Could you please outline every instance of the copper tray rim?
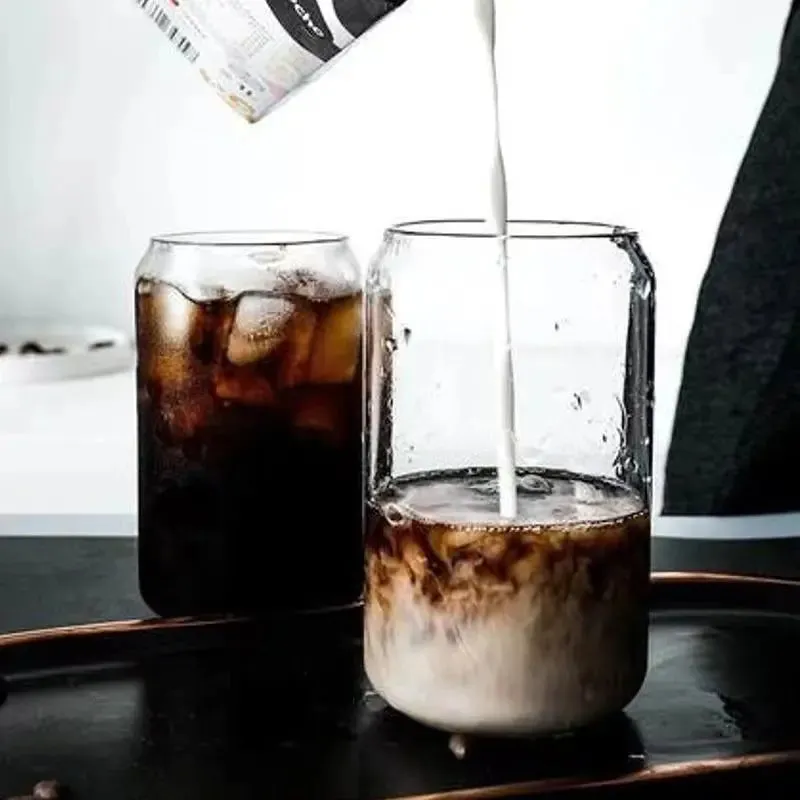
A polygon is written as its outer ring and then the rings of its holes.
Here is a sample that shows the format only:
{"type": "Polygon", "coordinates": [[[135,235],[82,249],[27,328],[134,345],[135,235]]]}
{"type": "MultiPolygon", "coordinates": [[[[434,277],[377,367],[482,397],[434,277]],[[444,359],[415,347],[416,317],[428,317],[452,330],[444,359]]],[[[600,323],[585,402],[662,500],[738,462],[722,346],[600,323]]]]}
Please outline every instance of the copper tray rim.
{"type": "MultiPolygon", "coordinates": [[[[511,800],[551,793],[620,787],[635,784],[649,784],[683,778],[699,777],[738,770],[800,765],[800,747],[794,749],[747,755],[737,755],[646,766],[617,776],[581,779],[567,776],[424,794],[390,796],[384,800],[511,800]]],[[[133,634],[176,630],[214,628],[252,622],[251,618],[236,616],[215,616],[211,617],[186,617],[130,619],[19,631],[0,635],[0,651],[36,644],[47,644],[71,639],[88,640],[104,637],[123,637],[133,634]]],[[[651,582],[658,587],[702,585],[732,587],[739,586],[800,592],[800,580],[717,572],[672,572],[653,572],[651,582]]],[[[773,613],[798,617],[797,613],[776,608],[773,613]]]]}

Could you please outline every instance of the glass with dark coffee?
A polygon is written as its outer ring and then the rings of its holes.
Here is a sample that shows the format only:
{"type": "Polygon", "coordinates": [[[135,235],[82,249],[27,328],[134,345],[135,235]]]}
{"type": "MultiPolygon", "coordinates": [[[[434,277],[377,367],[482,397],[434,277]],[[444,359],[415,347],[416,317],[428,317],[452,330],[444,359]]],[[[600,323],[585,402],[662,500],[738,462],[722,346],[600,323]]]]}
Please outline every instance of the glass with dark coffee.
{"type": "Polygon", "coordinates": [[[361,468],[361,294],[359,268],[344,236],[298,232],[256,232],[154,237],[135,277],[138,351],[139,489],[139,562],[141,595],[160,616],[231,612],[258,613],[343,607],[357,602],[361,592],[362,473],[361,468]]]}
{"type": "Polygon", "coordinates": [[[389,231],[367,280],[367,416],[369,481],[366,542],[365,667],[373,687],[392,707],[425,724],[458,734],[518,735],[559,733],[587,725],[624,708],[640,689],[647,666],[651,485],[651,429],[653,378],[653,275],[633,232],[609,226],[511,221],[506,243],[514,378],[498,367],[496,301],[499,279],[497,240],[482,222],[464,220],[401,225],[389,231]],[[514,408],[503,423],[517,450],[508,475],[498,454],[498,397],[512,398],[514,408]],[[503,509],[502,483],[510,478],[514,510],[503,509]]]}

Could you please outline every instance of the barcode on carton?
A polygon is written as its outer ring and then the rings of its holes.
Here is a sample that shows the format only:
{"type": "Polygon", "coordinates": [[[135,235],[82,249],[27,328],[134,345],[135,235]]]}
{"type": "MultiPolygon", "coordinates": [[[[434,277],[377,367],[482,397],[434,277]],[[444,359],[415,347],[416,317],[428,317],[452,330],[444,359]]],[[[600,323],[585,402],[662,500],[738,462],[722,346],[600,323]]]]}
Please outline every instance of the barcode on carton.
{"type": "Polygon", "coordinates": [[[136,3],[186,58],[192,63],[197,61],[199,53],[192,43],[182,32],[161,4],[152,0],[135,0],[136,3]]]}

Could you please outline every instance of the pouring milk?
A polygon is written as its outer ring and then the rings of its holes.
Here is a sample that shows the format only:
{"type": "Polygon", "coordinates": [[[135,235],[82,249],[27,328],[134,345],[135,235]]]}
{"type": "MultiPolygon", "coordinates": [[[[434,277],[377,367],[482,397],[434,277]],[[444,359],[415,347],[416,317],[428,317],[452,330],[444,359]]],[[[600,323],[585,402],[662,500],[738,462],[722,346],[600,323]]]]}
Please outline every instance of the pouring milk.
{"type": "Polygon", "coordinates": [[[501,517],[513,520],[517,515],[515,408],[514,376],[509,294],[508,263],[508,210],[506,174],[500,136],[499,111],[499,94],[496,59],[496,15],[495,0],[474,0],[476,18],[490,67],[493,105],[492,124],[492,151],[490,155],[488,224],[490,232],[496,236],[498,275],[496,321],[496,358],[497,368],[496,383],[498,407],[497,416],[497,467],[501,517]]]}

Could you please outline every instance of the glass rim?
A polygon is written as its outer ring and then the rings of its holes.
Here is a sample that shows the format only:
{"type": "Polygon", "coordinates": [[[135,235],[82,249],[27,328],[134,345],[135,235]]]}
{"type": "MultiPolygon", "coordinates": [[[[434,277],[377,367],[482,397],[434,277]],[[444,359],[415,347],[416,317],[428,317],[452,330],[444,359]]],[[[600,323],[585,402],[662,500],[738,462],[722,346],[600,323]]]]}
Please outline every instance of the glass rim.
{"type": "Polygon", "coordinates": [[[150,238],[151,243],[175,246],[234,248],[255,247],[281,247],[319,245],[344,244],[349,243],[349,237],[344,234],[314,230],[290,229],[269,229],[257,230],[226,230],[183,232],[154,235],[150,238]]]}
{"type": "MultiPolygon", "coordinates": [[[[609,240],[621,238],[635,239],[639,236],[636,231],[625,226],[599,222],[585,221],[538,219],[508,219],[509,230],[508,240],[567,240],[602,239],[609,240]]],[[[390,226],[385,233],[390,236],[431,238],[432,239],[489,239],[496,238],[496,234],[488,228],[486,219],[472,218],[445,218],[404,222],[390,226]]]]}

